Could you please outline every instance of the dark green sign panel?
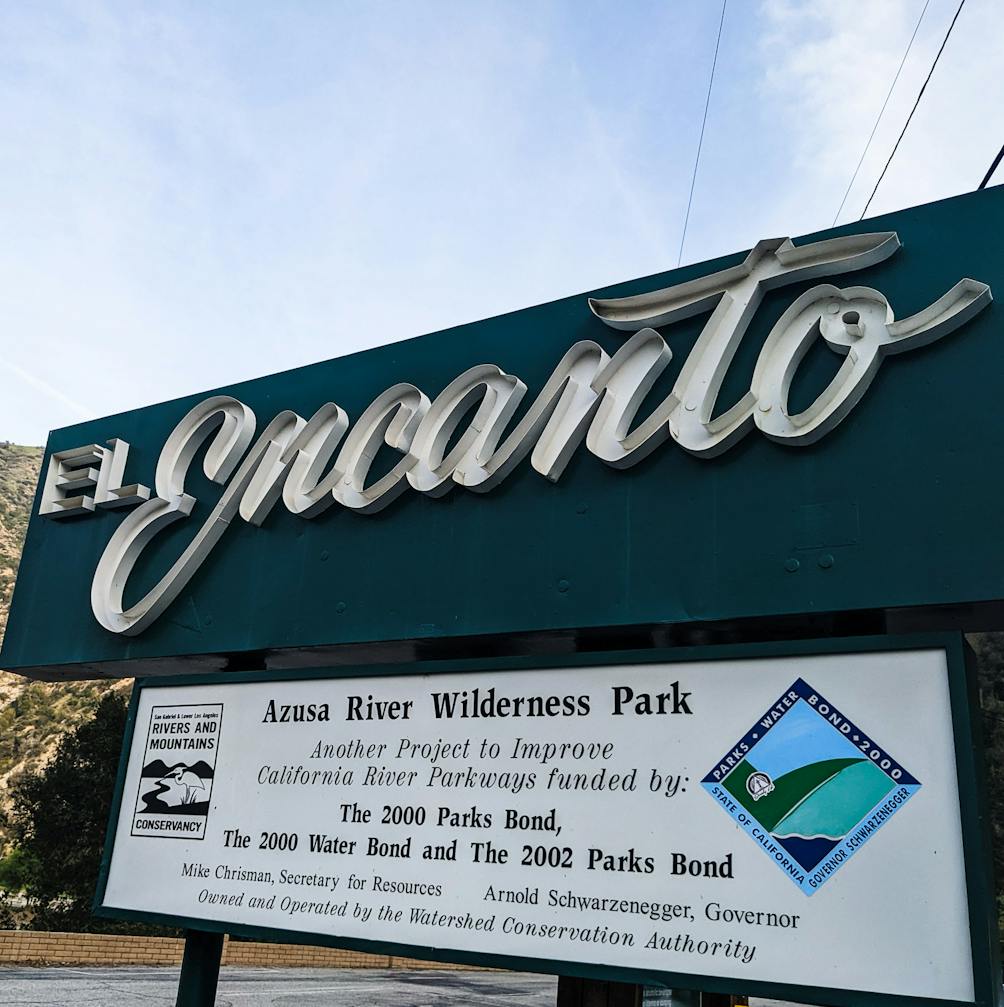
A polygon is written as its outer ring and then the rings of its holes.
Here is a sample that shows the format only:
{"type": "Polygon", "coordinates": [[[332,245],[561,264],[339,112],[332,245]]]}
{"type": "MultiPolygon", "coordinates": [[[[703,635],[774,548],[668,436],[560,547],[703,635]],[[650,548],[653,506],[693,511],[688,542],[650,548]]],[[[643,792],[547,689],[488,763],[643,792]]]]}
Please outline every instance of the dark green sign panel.
{"type": "Polygon", "coordinates": [[[582,295],[245,383],[52,432],[0,662],[4,668],[52,675],[132,674],[200,655],[273,654],[354,643],[928,606],[977,605],[1004,600],[1004,539],[999,532],[1003,328],[990,292],[1004,291],[1004,191],[997,188],[787,242],[763,242],[754,250],[582,295]]]}

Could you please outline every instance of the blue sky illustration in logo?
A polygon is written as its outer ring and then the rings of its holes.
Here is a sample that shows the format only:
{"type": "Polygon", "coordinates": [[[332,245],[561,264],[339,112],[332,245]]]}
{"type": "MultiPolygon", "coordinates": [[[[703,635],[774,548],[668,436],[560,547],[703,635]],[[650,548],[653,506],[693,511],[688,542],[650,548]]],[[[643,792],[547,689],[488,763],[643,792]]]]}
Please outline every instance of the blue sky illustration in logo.
{"type": "Polygon", "coordinates": [[[702,786],[806,895],[813,895],[921,788],[918,780],[806,682],[799,678],[702,780],[702,786]]]}

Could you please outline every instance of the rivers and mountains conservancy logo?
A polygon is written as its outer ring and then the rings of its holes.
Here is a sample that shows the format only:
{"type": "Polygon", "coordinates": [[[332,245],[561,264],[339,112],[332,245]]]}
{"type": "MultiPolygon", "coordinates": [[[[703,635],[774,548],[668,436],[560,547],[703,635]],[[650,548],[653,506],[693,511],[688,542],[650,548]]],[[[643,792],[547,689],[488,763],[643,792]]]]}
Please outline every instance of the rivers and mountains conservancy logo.
{"type": "Polygon", "coordinates": [[[827,882],[921,788],[918,780],[806,682],[799,678],[712,769],[701,783],[717,802],[805,894],[811,895],[827,882]]]}
{"type": "Polygon", "coordinates": [[[200,840],[204,838],[215,771],[223,709],[223,703],[179,706],[154,706],[151,712],[131,833],[137,835],[200,840]]]}

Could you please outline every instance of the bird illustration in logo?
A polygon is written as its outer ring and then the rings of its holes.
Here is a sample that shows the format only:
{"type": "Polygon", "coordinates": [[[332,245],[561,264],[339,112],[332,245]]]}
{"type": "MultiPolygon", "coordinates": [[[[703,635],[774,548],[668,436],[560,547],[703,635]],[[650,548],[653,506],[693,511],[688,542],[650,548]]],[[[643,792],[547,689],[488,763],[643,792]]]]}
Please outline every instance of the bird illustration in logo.
{"type": "Polygon", "coordinates": [[[206,784],[198,775],[183,765],[179,765],[156,782],[164,788],[156,796],[163,803],[171,807],[175,807],[192,804],[202,799],[206,794],[206,784]]]}

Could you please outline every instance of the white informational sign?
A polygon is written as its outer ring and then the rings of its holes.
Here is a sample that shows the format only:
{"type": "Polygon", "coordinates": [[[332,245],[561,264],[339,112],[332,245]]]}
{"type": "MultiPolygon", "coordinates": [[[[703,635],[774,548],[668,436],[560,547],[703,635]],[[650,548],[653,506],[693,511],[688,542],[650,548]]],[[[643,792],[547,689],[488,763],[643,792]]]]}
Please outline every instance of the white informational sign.
{"type": "Polygon", "coordinates": [[[973,963],[946,653],[923,650],[361,678],[332,678],[145,687],[140,694],[102,906],[201,921],[449,951],[960,1001],[974,1000],[973,963]]]}

